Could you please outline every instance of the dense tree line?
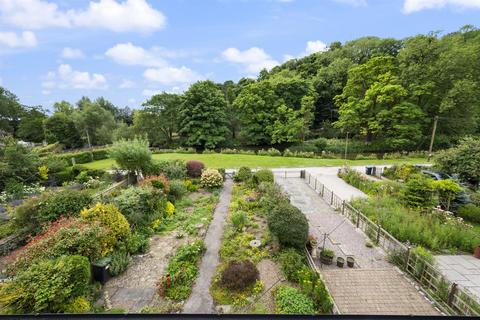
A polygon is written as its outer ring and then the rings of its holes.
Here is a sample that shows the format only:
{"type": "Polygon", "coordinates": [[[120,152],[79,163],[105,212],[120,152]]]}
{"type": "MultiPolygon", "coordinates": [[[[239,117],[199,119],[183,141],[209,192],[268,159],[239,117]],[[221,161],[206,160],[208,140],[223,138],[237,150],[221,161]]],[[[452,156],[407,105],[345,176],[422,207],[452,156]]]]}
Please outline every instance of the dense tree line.
{"type": "Polygon", "coordinates": [[[441,148],[451,146],[464,136],[480,134],[480,30],[466,25],[458,31],[441,36],[437,33],[415,36],[400,40],[388,38],[366,37],[344,43],[332,42],[327,51],[313,54],[304,58],[291,60],[268,71],[262,70],[257,79],[244,78],[237,82],[229,81],[220,84],[209,81],[200,81],[194,84],[183,94],[164,93],[153,96],[137,110],[117,107],[103,97],[94,100],[84,97],[74,105],[64,101],[56,103],[52,114],[48,115],[41,107],[22,106],[15,95],[0,87],[0,131],[27,141],[38,142],[59,142],[67,148],[107,144],[117,139],[146,135],[152,145],[166,148],[186,146],[202,149],[245,146],[269,146],[284,147],[317,137],[342,138],[348,133],[353,138],[377,145],[381,151],[427,149],[435,117],[439,122],[434,146],[441,148]]]}

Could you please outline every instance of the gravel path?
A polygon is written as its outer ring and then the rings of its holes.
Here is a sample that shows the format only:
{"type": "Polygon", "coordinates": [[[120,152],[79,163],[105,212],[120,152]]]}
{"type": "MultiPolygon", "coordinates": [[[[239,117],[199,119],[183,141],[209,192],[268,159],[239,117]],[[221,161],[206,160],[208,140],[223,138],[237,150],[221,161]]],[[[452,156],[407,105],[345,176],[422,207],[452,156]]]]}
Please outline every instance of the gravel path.
{"type": "Polygon", "coordinates": [[[386,255],[381,249],[374,247],[369,249],[366,245],[367,237],[360,231],[346,218],[337,213],[305,183],[304,179],[296,178],[277,178],[276,182],[281,186],[283,190],[289,194],[292,204],[301,210],[306,216],[309,221],[310,228],[309,233],[315,236],[318,240],[318,244],[322,246],[325,232],[331,234],[326,239],[325,247],[334,250],[337,256],[345,257],[348,255],[354,255],[358,266],[362,268],[394,268],[391,264],[386,261],[386,255]],[[334,228],[335,232],[331,232],[334,228]]]}
{"type": "Polygon", "coordinates": [[[213,218],[204,240],[207,250],[202,259],[199,270],[199,275],[189,298],[184,305],[183,312],[191,314],[210,314],[215,313],[213,301],[209,291],[211,282],[219,262],[219,251],[222,240],[223,231],[232,195],[233,183],[232,179],[227,179],[221,192],[219,201],[216,207],[213,218]]]}

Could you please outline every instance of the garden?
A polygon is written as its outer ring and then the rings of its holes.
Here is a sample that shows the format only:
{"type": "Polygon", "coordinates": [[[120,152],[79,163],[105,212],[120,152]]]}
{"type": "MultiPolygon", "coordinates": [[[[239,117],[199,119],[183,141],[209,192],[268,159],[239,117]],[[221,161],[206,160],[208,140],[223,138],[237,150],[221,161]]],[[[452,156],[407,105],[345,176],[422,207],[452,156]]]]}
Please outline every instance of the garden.
{"type": "Polygon", "coordinates": [[[273,182],[273,173],[267,169],[259,170],[254,173],[247,167],[241,167],[234,177],[235,184],[228,218],[220,251],[220,261],[216,275],[212,281],[210,291],[218,310],[222,312],[280,314],[319,314],[332,312],[332,300],[318,274],[307,266],[304,250],[308,235],[308,223],[304,215],[289,203],[288,199],[273,182]]]}
{"type": "MultiPolygon", "coordinates": [[[[128,184],[116,184],[114,188],[107,188],[113,180],[102,180],[103,187],[68,188],[68,184],[32,195],[16,206],[8,206],[8,221],[2,224],[2,239],[11,234],[17,234],[23,239],[3,248],[7,255],[1,258],[3,273],[0,285],[0,309],[2,313],[54,313],[117,312],[122,311],[98,303],[101,299],[103,279],[96,279],[96,275],[92,273],[92,265],[99,265],[99,261],[108,261],[108,272],[110,277],[121,277],[136,260],[136,256],[148,253],[152,237],[170,233],[178,240],[177,250],[171,253],[164,273],[157,278],[155,285],[162,304],[156,304],[156,309],[145,308],[145,312],[152,312],[188,298],[197,275],[197,264],[204,251],[203,236],[211,220],[218,197],[218,191],[223,184],[222,170],[207,168],[199,161],[184,162],[179,160],[152,162],[147,140],[139,139],[120,141],[108,151],[127,177],[128,184]],[[138,178],[141,171],[145,178],[138,178]]],[[[75,186],[84,175],[87,183],[92,180],[91,171],[86,170],[72,173],[75,186]]],[[[57,171],[76,170],[78,166],[70,167],[57,171]]],[[[108,176],[107,172],[95,171],[97,175],[108,176]]],[[[50,167],[43,171],[51,173],[50,167]]]]}

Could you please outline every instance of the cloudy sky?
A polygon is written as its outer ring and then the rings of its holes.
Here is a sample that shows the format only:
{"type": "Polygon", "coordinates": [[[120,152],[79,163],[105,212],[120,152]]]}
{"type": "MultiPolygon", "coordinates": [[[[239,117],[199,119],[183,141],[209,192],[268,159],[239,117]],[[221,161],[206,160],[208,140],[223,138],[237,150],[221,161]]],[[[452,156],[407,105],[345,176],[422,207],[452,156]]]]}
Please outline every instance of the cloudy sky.
{"type": "Polygon", "coordinates": [[[0,0],[0,85],[17,94],[23,104],[50,107],[55,101],[64,100],[74,102],[84,95],[92,97],[104,96],[120,106],[136,107],[151,95],[160,91],[181,92],[191,83],[201,79],[211,79],[215,81],[236,80],[244,76],[253,76],[263,68],[270,68],[288,59],[323,50],[333,41],[345,41],[368,35],[399,38],[431,31],[452,32],[466,24],[480,25],[480,0],[90,0],[0,0]]]}

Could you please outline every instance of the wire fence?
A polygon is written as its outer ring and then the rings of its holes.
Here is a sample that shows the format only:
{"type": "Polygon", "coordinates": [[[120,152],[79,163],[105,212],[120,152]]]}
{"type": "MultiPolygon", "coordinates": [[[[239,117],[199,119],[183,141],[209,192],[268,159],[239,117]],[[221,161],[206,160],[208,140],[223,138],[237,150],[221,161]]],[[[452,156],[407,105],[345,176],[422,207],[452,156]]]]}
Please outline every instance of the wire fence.
{"type": "Polygon", "coordinates": [[[438,308],[447,314],[454,315],[480,316],[480,303],[477,297],[465,288],[460,287],[457,283],[450,281],[444,277],[441,271],[433,264],[414,252],[409,246],[399,241],[380,225],[375,223],[357,209],[337,195],[323,184],[314,176],[303,170],[295,174],[294,176],[292,172],[283,174],[285,178],[292,177],[303,178],[308,185],[325,201],[338,212],[352,222],[355,226],[361,230],[377,245],[384,249],[389,255],[389,260],[397,265],[407,274],[414,279],[421,289],[430,300],[435,302],[438,308]]]}

